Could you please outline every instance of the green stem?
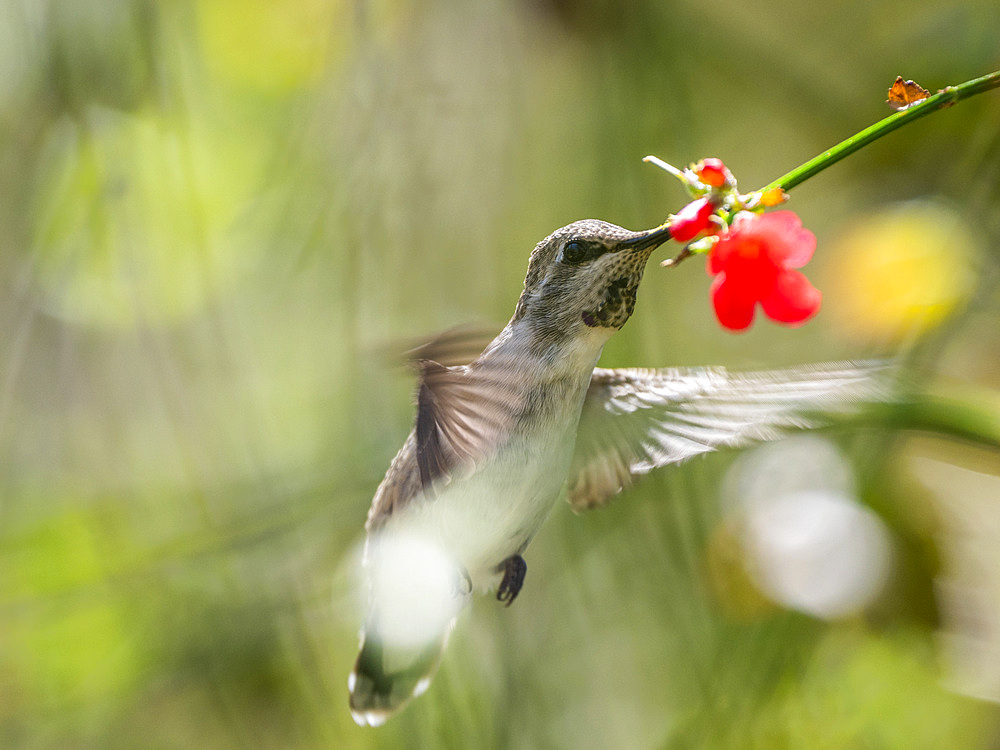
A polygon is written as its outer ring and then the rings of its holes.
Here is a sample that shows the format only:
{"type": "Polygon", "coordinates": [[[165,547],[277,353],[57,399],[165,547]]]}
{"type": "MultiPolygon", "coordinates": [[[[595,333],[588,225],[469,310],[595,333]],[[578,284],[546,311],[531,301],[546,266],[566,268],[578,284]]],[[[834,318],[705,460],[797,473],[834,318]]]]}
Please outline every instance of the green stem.
{"type": "Polygon", "coordinates": [[[833,147],[768,184],[761,191],[779,188],[788,191],[835,163],[890,132],[928,114],[953,105],[959,101],[991,89],[1000,87],[1000,70],[954,86],[949,86],[920,102],[885,118],[833,147]]]}

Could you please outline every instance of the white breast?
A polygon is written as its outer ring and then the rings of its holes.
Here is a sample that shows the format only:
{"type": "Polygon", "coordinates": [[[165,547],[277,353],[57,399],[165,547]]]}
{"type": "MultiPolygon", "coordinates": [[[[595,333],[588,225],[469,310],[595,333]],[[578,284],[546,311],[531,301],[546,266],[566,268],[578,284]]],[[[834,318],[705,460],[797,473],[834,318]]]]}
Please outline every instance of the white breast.
{"type": "Polygon", "coordinates": [[[463,566],[476,589],[490,586],[498,574],[497,566],[509,557],[521,553],[542,524],[559,496],[568,474],[579,410],[547,428],[514,439],[470,477],[456,480],[435,488],[435,497],[413,503],[390,524],[389,533],[404,532],[408,535],[415,534],[438,545],[463,566]]]}

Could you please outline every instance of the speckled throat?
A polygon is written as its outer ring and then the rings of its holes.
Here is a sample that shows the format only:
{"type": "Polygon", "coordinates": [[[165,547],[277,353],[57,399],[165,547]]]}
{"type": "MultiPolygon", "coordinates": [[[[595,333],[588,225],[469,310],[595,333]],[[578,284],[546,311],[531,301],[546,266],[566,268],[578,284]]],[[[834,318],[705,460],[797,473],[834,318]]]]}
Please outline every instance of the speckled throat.
{"type": "Polygon", "coordinates": [[[650,254],[651,250],[623,251],[618,253],[614,264],[608,270],[608,282],[601,300],[596,307],[584,311],[580,317],[588,327],[603,327],[617,329],[622,327],[634,311],[638,286],[642,278],[644,269],[650,254]]]}

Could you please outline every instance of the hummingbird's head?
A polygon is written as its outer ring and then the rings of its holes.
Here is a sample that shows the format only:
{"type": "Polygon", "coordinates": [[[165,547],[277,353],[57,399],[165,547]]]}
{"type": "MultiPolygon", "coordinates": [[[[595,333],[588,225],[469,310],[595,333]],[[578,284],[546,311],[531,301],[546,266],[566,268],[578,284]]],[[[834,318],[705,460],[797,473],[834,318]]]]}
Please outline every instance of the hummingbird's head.
{"type": "Polygon", "coordinates": [[[637,233],[600,220],[581,220],[559,229],[538,244],[531,255],[523,292],[515,309],[514,322],[524,318],[545,337],[571,336],[582,329],[605,329],[609,335],[623,326],[634,310],[637,290],[647,261],[654,249],[671,237],[667,225],[637,233]]]}

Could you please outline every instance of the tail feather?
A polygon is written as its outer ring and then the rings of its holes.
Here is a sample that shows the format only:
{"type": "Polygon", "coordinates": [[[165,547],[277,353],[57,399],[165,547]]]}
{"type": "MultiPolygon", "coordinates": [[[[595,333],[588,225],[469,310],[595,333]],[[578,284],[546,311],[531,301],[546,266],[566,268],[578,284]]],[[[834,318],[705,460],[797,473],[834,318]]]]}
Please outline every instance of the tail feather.
{"type": "Polygon", "coordinates": [[[417,647],[402,648],[385,644],[375,631],[367,629],[363,632],[361,647],[354,669],[349,677],[350,709],[354,719],[360,726],[379,726],[402,708],[412,699],[425,691],[438,667],[454,621],[453,619],[439,637],[417,647]]]}

